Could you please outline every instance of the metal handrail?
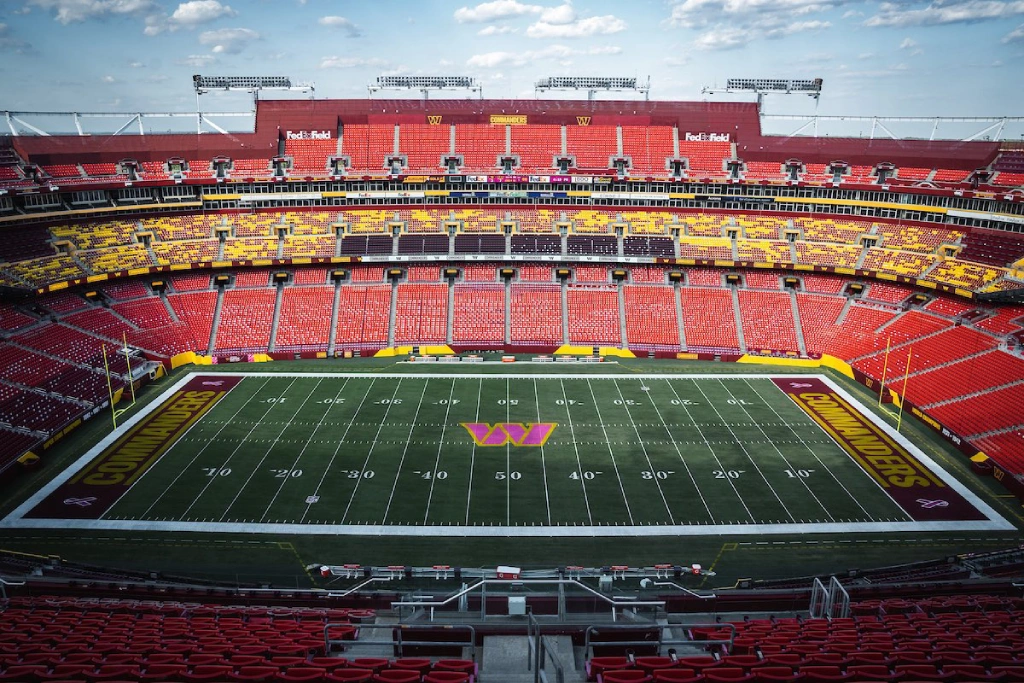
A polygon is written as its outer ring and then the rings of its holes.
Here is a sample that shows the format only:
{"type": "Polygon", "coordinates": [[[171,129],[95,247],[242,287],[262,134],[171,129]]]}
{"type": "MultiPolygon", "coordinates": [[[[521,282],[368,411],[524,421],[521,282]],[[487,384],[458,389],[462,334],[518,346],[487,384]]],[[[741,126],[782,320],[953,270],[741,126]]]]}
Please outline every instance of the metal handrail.
{"type": "Polygon", "coordinates": [[[588,660],[592,655],[592,648],[596,646],[614,647],[618,646],[633,647],[646,647],[657,646],[659,654],[664,646],[681,645],[692,646],[696,644],[703,646],[723,645],[727,646],[727,651],[731,653],[736,634],[736,626],[730,623],[674,623],[669,626],[674,629],[711,628],[716,629],[728,628],[731,636],[726,640],[702,640],[698,641],[672,638],[668,639],[664,638],[663,626],[657,625],[648,627],[642,624],[632,625],[617,625],[591,626],[587,628],[585,634],[584,655],[588,660]],[[646,628],[658,630],[658,639],[654,641],[599,641],[595,643],[591,641],[591,634],[598,634],[603,631],[623,631],[628,630],[635,631],[646,628]]]}
{"type": "MultiPolygon", "coordinates": [[[[644,601],[633,599],[616,599],[603,594],[575,579],[555,578],[557,579],[520,579],[514,582],[518,585],[530,584],[535,585],[557,585],[561,586],[570,585],[575,586],[610,605],[613,622],[617,617],[616,608],[643,607],[664,608],[665,604],[664,600],[650,601],[644,601]]],[[[513,582],[503,579],[482,579],[476,583],[466,587],[442,600],[395,601],[391,603],[392,609],[398,609],[401,616],[401,608],[430,608],[430,619],[433,620],[435,608],[447,606],[456,600],[478,589],[483,589],[488,585],[496,584],[508,587],[513,582]]]]}
{"type": "Polygon", "coordinates": [[[8,581],[6,578],[0,577],[0,597],[4,600],[8,599],[6,588],[8,586],[21,586],[26,585],[24,581],[20,582],[8,581]]]}
{"type": "Polygon", "coordinates": [[[559,660],[552,652],[546,640],[542,634],[540,625],[530,608],[528,612],[527,631],[528,657],[527,668],[534,672],[534,683],[547,683],[547,673],[545,669],[546,663],[549,662],[553,665],[555,673],[555,683],[564,683],[565,679],[564,669],[559,660]]]}
{"type": "Polygon", "coordinates": [[[383,646],[396,647],[398,658],[403,656],[404,647],[453,647],[468,648],[471,660],[476,662],[476,629],[469,625],[449,625],[439,626],[396,624],[353,624],[346,622],[342,623],[328,623],[324,627],[325,652],[330,653],[332,645],[337,644],[347,649],[354,647],[383,646]],[[361,637],[355,640],[330,640],[329,629],[354,626],[360,630],[376,631],[389,630],[398,632],[387,640],[370,640],[361,637]],[[468,640],[457,641],[409,640],[404,637],[405,632],[420,631],[435,631],[439,629],[468,632],[468,640]]]}

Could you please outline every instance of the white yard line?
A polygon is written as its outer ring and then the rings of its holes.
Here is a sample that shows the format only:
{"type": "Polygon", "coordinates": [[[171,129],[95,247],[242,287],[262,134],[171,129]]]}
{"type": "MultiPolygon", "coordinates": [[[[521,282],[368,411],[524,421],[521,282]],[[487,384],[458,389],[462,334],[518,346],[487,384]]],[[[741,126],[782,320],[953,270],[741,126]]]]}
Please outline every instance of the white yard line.
{"type": "MultiPolygon", "coordinates": [[[[629,504],[624,488],[611,445],[610,441],[593,389],[590,378],[587,378],[588,387],[602,428],[612,465],[616,475],[627,513],[631,525],[635,523],[630,509],[629,504]]],[[[566,399],[566,408],[570,408],[566,399]]]]}
{"type": "MultiPolygon", "coordinates": [[[[313,498],[317,498],[324,482],[334,463],[347,437],[347,435],[355,423],[359,413],[375,383],[376,378],[372,378],[370,383],[350,421],[340,439],[338,440],[337,445],[312,495],[313,498]]],[[[307,503],[307,507],[299,521],[304,522],[313,503],[307,503]]]]}
{"type": "Polygon", "coordinates": [[[370,459],[380,437],[382,430],[387,423],[387,419],[391,409],[395,403],[395,398],[401,386],[401,378],[396,386],[384,415],[381,419],[380,425],[377,431],[360,471],[348,503],[342,516],[341,523],[343,524],[346,520],[352,504],[359,488],[359,485],[363,479],[362,473],[366,471],[370,459]]]}
{"type": "MultiPolygon", "coordinates": [[[[723,388],[733,400],[734,404],[738,406],[750,420],[783,461],[788,469],[793,472],[794,468],[778,446],[768,436],[759,422],[754,418],[743,404],[727,386],[724,381],[720,380],[719,381],[723,388]]],[[[805,479],[801,477],[796,477],[799,481],[823,511],[830,521],[834,522],[835,518],[810,487],[805,479]]]]}
{"type": "Polygon", "coordinates": [[[446,408],[445,419],[443,424],[434,466],[431,475],[431,480],[425,510],[423,523],[426,525],[429,517],[429,511],[440,462],[441,454],[443,448],[445,433],[448,423],[454,390],[457,380],[453,379],[448,401],[446,408]]]}
{"type": "Polygon", "coordinates": [[[705,401],[712,407],[719,419],[720,423],[728,429],[733,439],[747,457],[758,474],[768,487],[785,512],[789,517],[790,521],[796,523],[795,519],[785,504],[765,476],[744,444],[740,441],[731,427],[714,404],[705,393],[698,383],[694,381],[694,384],[703,396],[705,401]]]}
{"type": "Polygon", "coordinates": [[[581,461],[579,450],[566,394],[563,381],[559,380],[563,396],[563,405],[565,406],[570,430],[570,433],[577,462],[578,468],[577,470],[587,511],[589,524],[593,525],[593,519],[585,482],[584,472],[581,461]]]}
{"type": "MultiPolygon", "coordinates": [[[[476,441],[474,438],[474,443],[471,452],[471,459],[467,494],[465,518],[465,523],[468,527],[469,523],[471,498],[475,465],[476,441]]],[[[475,422],[479,422],[479,417],[482,398],[482,377],[478,386],[478,402],[476,412],[475,422]]]]}
{"type": "MultiPolygon", "coordinates": [[[[511,446],[506,442],[506,499],[506,525],[511,525],[510,515],[511,495],[511,467],[510,454],[511,446]]],[[[509,390],[509,384],[510,380],[506,376],[506,423],[510,421],[509,390]]]]}
{"type": "MultiPolygon", "coordinates": [[[[541,456],[542,472],[544,483],[545,500],[547,517],[547,523],[551,525],[551,511],[549,489],[547,477],[544,444],[541,444],[541,456]]],[[[533,384],[535,392],[535,403],[537,410],[537,422],[540,423],[541,419],[540,411],[538,390],[536,378],[533,378],[533,384]]]]}
{"type": "Polygon", "coordinates": [[[639,444],[647,462],[654,481],[656,485],[660,496],[667,511],[670,523],[675,524],[675,518],[665,496],[664,492],[657,477],[657,469],[653,464],[648,453],[643,439],[628,407],[626,401],[616,380],[612,380],[614,385],[629,419],[639,444]]]}
{"type": "MultiPolygon", "coordinates": [[[[657,401],[652,400],[651,402],[681,462],[712,522],[716,521],[714,516],[709,507],[705,498],[681,452],[677,443],[660,410],[657,405],[657,401]]],[[[688,410],[686,410],[689,419],[700,433],[700,428],[690,415],[688,410]]],[[[710,450],[710,445],[701,433],[702,438],[710,450]]],[[[681,407],[686,408],[682,404],[682,400],[675,394],[680,403],[681,407]]],[[[718,466],[722,467],[720,461],[718,466]]],[[[711,454],[714,456],[713,449],[711,454]]]]}
{"type": "Polygon", "coordinates": [[[306,394],[298,409],[294,412],[292,416],[286,423],[267,449],[255,467],[251,472],[226,508],[220,519],[223,522],[230,510],[262,466],[266,459],[290,426],[296,415],[300,413],[310,398],[322,382],[322,377],[310,392],[306,394]]]}
{"type": "Polygon", "coordinates": [[[310,443],[312,443],[316,434],[325,422],[331,410],[337,403],[348,384],[350,379],[346,378],[342,386],[338,391],[321,418],[310,434],[308,439],[293,462],[288,473],[285,477],[270,501],[260,519],[262,524],[271,508],[290,478],[290,473],[296,469],[298,464],[310,443]]]}
{"type": "MultiPolygon", "coordinates": [[[[750,384],[749,380],[745,380],[746,384],[761,398],[776,416],[797,438],[804,447],[826,471],[829,475],[861,510],[870,521],[875,521],[875,518],[848,489],[840,478],[836,476],[829,466],[803,438],[801,432],[792,427],[775,408],[772,402],[765,399],[755,386],[750,384]]],[[[791,401],[786,393],[772,381],[770,385],[785,398],[791,401]]],[[[848,456],[840,446],[843,456],[848,456]]],[[[826,433],[834,444],[836,442],[826,433]]],[[[865,473],[868,479],[874,479],[865,473]]],[[[819,431],[825,432],[818,427],[819,431]]]]}
{"type": "Polygon", "coordinates": [[[412,419],[406,441],[394,479],[393,485],[390,493],[382,520],[382,524],[386,524],[390,509],[402,470],[418,417],[425,395],[426,389],[429,384],[429,380],[424,382],[420,398],[412,419]]]}

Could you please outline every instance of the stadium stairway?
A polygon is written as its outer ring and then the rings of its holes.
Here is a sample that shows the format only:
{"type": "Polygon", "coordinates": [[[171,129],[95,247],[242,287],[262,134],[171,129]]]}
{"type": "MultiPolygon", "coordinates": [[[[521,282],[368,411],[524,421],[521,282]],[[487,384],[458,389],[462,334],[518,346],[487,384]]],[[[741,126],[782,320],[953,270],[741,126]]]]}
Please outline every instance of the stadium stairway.
{"type": "Polygon", "coordinates": [[[737,287],[733,286],[730,289],[733,307],[734,320],[736,328],[738,343],[740,351],[746,353],[747,347],[744,335],[739,297],[738,291],[737,287]]]}
{"type": "Polygon", "coordinates": [[[392,281],[392,288],[390,300],[388,332],[388,347],[395,347],[397,311],[398,285],[398,280],[392,281]]]}
{"type": "Polygon", "coordinates": [[[673,293],[676,311],[676,315],[678,323],[678,331],[681,349],[686,349],[687,347],[683,312],[681,298],[681,286],[679,282],[674,282],[673,287],[674,293],[673,293]]]}
{"type": "Polygon", "coordinates": [[[447,309],[446,332],[446,343],[449,344],[453,343],[454,329],[455,291],[453,283],[449,280],[447,295],[447,309]]]}
{"type": "MultiPolygon", "coordinates": [[[[560,288],[561,322],[562,326],[563,344],[570,344],[568,300],[568,285],[567,280],[562,280],[560,288]]],[[[565,248],[565,239],[563,236],[563,253],[565,248]]]]}
{"type": "Polygon", "coordinates": [[[217,295],[211,328],[210,337],[206,353],[208,355],[212,355],[214,350],[220,321],[225,293],[225,287],[219,287],[217,295]]]}
{"type": "Polygon", "coordinates": [[[791,290],[790,295],[791,306],[794,323],[794,328],[798,345],[798,349],[801,356],[807,356],[807,349],[803,331],[802,323],[795,291],[791,290]]]}
{"type": "Polygon", "coordinates": [[[329,357],[333,357],[336,352],[337,332],[337,327],[341,294],[342,280],[335,281],[335,288],[332,303],[331,321],[330,326],[327,352],[329,357]]]}
{"type": "Polygon", "coordinates": [[[275,307],[272,319],[270,336],[268,344],[268,351],[275,351],[276,342],[279,326],[284,288],[283,282],[276,285],[276,290],[275,307]]]}
{"type": "MultiPolygon", "coordinates": [[[[628,348],[629,343],[627,333],[627,324],[624,289],[624,281],[620,280],[617,286],[617,298],[619,313],[619,321],[621,332],[621,344],[622,348],[628,348]]],[[[621,145],[621,136],[620,138],[620,147],[621,145]]],[[[621,247],[621,239],[620,241],[620,249],[621,247]]]]}

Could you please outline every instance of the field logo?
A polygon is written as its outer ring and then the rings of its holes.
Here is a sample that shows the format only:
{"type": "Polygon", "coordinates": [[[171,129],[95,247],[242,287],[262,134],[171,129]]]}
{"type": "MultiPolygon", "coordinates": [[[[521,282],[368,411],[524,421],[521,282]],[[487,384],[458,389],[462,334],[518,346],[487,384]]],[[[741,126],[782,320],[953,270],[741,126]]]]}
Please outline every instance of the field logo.
{"type": "Polygon", "coordinates": [[[497,447],[509,444],[519,447],[541,447],[545,444],[557,425],[556,423],[499,423],[492,425],[488,423],[460,423],[469,433],[478,447],[497,447]]]}
{"type": "Polygon", "coordinates": [[[428,125],[440,125],[442,121],[442,115],[427,115],[428,125]]]}
{"type": "Polygon", "coordinates": [[[576,118],[578,126],[589,126],[593,117],[587,116],[577,116],[576,118]]]}

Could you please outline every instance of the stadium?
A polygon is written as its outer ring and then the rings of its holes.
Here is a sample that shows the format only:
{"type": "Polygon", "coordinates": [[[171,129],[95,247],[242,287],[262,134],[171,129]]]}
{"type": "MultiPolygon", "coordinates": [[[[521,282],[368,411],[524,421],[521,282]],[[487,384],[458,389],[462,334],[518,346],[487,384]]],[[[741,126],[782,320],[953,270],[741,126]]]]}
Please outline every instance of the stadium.
{"type": "Polygon", "coordinates": [[[726,89],[758,100],[653,100],[637,78],[554,77],[537,82],[537,98],[485,99],[473,77],[380,76],[359,99],[273,97],[262,91],[312,90],[283,77],[194,76],[195,97],[221,90],[256,94],[251,118],[232,128],[222,114],[91,113],[7,111],[0,156],[0,480],[6,490],[0,518],[0,680],[560,682],[1024,680],[1024,513],[1024,145],[1001,134],[1007,117],[966,138],[916,137],[778,135],[766,130],[765,94],[822,95],[823,79],[731,79],[726,89]],[[605,90],[640,93],[632,99],[600,99],[605,90]],[[392,88],[423,96],[379,96],[392,88]]]}

